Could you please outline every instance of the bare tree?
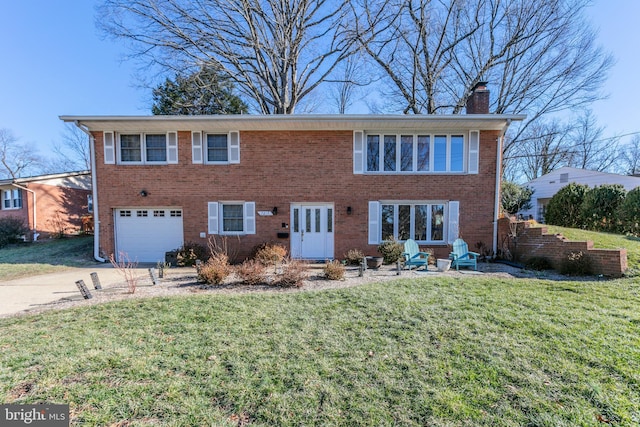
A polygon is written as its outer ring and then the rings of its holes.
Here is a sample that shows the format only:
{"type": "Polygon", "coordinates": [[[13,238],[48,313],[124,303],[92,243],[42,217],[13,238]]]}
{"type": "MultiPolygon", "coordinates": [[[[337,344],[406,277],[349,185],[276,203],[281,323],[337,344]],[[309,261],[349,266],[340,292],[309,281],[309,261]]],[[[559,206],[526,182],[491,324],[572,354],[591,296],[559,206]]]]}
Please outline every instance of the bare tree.
{"type": "Polygon", "coordinates": [[[569,127],[558,120],[538,120],[530,125],[520,137],[521,143],[517,152],[505,157],[505,174],[519,180],[523,175],[526,180],[531,180],[546,174],[566,164],[570,155],[565,147],[569,144],[569,127]]]}
{"type": "Polygon", "coordinates": [[[244,98],[253,101],[253,107],[263,114],[292,114],[302,99],[318,87],[340,62],[352,53],[350,42],[344,36],[348,0],[220,0],[200,1],[178,0],[105,0],[99,11],[100,23],[106,33],[129,42],[137,56],[161,67],[164,71],[171,70],[198,69],[204,66],[215,68],[234,81],[244,98]]]}
{"type": "Polygon", "coordinates": [[[65,128],[61,136],[62,138],[60,142],[54,144],[53,148],[56,158],[51,160],[49,167],[49,172],[56,172],[90,170],[91,166],[90,152],[88,136],[83,131],[73,124],[66,123],[65,128]]]}
{"type": "Polygon", "coordinates": [[[336,69],[335,76],[336,80],[326,79],[326,83],[334,83],[327,96],[336,109],[339,114],[346,114],[348,109],[354,104],[355,97],[362,88],[371,84],[373,80],[371,76],[367,75],[362,55],[352,55],[344,60],[336,69]]]}
{"type": "Polygon", "coordinates": [[[498,90],[492,90],[491,113],[527,113],[528,121],[514,131],[504,149],[506,154],[517,143],[528,125],[544,115],[583,106],[602,97],[599,90],[612,63],[612,57],[595,45],[596,35],[584,17],[584,11],[590,0],[466,0],[410,0],[395,2],[391,0],[364,0],[365,12],[355,11],[353,36],[381,69],[389,88],[389,93],[404,113],[425,114],[462,112],[473,87],[480,81],[490,81],[498,90]]]}
{"type": "Polygon", "coordinates": [[[619,137],[607,138],[603,138],[604,127],[598,126],[596,119],[593,115],[590,110],[587,110],[574,121],[568,135],[569,144],[566,148],[568,156],[567,166],[584,169],[602,171],[610,170],[616,163],[620,157],[618,147],[619,137]]]}
{"type": "Polygon", "coordinates": [[[28,144],[20,142],[9,129],[0,129],[0,177],[15,179],[26,175],[39,169],[42,164],[42,160],[33,147],[28,144]]]}
{"type": "Polygon", "coordinates": [[[622,148],[620,155],[620,172],[630,175],[640,175],[640,135],[635,135],[632,139],[627,145],[622,148]]]}

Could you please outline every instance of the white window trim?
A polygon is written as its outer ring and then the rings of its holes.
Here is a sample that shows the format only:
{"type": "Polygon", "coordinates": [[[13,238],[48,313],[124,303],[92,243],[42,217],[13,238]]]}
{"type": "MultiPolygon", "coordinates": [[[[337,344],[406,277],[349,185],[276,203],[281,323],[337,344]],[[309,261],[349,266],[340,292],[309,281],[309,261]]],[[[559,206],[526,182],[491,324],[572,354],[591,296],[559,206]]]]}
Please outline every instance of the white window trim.
{"type": "MultiPolygon", "coordinates": [[[[443,240],[416,240],[417,243],[425,245],[445,245],[449,244],[458,237],[459,221],[459,201],[435,200],[381,200],[381,201],[369,201],[369,213],[368,244],[380,244],[382,241],[382,209],[383,205],[392,205],[396,206],[403,205],[444,205],[443,232],[443,240]]],[[[411,210],[410,231],[410,235],[415,237],[415,214],[414,209],[411,210]]],[[[394,236],[397,236],[398,216],[398,208],[394,209],[394,236]]],[[[428,224],[431,222],[431,211],[429,211],[428,224]]]]}
{"type": "Polygon", "coordinates": [[[203,163],[209,165],[219,165],[240,164],[240,132],[238,131],[221,132],[209,131],[205,131],[201,132],[192,132],[192,153],[193,163],[203,163]],[[227,161],[210,161],[208,158],[207,135],[226,135],[227,149],[227,161]],[[200,133],[200,137],[196,136],[200,133]]]}
{"type": "Polygon", "coordinates": [[[237,201],[220,201],[216,202],[208,202],[208,234],[219,235],[227,235],[236,236],[256,234],[256,223],[255,202],[237,201]],[[243,205],[243,231],[224,231],[223,207],[226,205],[243,205]]]}
{"type": "Polygon", "coordinates": [[[469,164],[469,131],[461,131],[424,132],[418,131],[395,132],[370,131],[362,134],[362,142],[359,141],[360,135],[358,131],[354,133],[354,174],[389,175],[454,174],[458,175],[475,173],[469,164]],[[384,136],[395,136],[396,140],[396,171],[384,171],[384,136]],[[463,140],[463,148],[462,171],[451,171],[451,140],[452,136],[462,136],[463,140]],[[435,145],[435,136],[446,136],[446,165],[444,171],[434,171],[435,145]],[[379,170],[375,171],[368,170],[368,157],[367,152],[368,148],[367,137],[374,135],[379,136],[379,157],[378,161],[379,165],[379,170]],[[429,162],[430,170],[426,171],[418,171],[418,136],[429,136],[429,162]],[[412,171],[402,171],[401,158],[402,154],[401,147],[402,136],[413,136],[412,171]],[[358,167],[361,163],[362,170],[358,167]]]}
{"type": "Polygon", "coordinates": [[[0,208],[3,210],[18,210],[23,208],[23,203],[22,190],[13,188],[14,189],[2,190],[2,198],[0,208]],[[5,207],[5,201],[9,201],[9,207],[5,207]],[[18,199],[20,202],[20,206],[15,206],[18,199]],[[14,195],[14,193],[18,195],[16,198],[14,195]],[[10,195],[7,197],[6,195],[10,195]]]}
{"type": "MultiPolygon", "coordinates": [[[[130,132],[116,132],[115,145],[117,164],[124,165],[155,165],[178,164],[178,145],[177,132],[173,131],[164,133],[160,132],[141,132],[134,131],[130,132]],[[139,135],[140,139],[141,161],[122,161],[121,140],[121,135],[139,135]],[[146,137],[149,135],[165,135],[165,150],[166,160],[162,161],[151,161],[147,160],[146,137]]],[[[108,148],[105,144],[105,150],[108,148]]]]}

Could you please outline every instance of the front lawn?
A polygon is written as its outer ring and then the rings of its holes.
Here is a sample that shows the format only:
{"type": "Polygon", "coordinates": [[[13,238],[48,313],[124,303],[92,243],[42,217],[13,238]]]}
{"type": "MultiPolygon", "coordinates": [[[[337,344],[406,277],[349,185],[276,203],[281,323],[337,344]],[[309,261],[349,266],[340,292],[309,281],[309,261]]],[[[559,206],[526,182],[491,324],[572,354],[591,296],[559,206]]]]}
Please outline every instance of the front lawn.
{"type": "Polygon", "coordinates": [[[92,259],[93,236],[81,236],[72,238],[54,239],[37,242],[14,244],[0,249],[0,281],[8,280],[60,271],[68,268],[96,263],[92,259]]]}
{"type": "Polygon", "coordinates": [[[470,275],[462,278],[444,277],[397,281],[332,291],[224,296],[208,295],[128,301],[0,320],[0,400],[4,403],[70,403],[73,425],[171,425],[288,426],[311,425],[354,426],[602,426],[637,426],[640,421],[640,278],[597,282],[560,282],[522,279],[507,280],[470,275]]]}

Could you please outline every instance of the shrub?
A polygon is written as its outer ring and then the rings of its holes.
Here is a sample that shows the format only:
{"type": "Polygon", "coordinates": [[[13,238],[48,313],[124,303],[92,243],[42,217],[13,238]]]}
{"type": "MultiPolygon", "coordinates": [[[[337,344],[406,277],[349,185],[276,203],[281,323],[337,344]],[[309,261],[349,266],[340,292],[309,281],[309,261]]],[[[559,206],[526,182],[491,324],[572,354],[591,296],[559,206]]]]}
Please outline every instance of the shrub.
{"type": "Polygon", "coordinates": [[[200,267],[198,274],[198,281],[204,283],[218,285],[222,284],[232,271],[227,255],[220,253],[213,256],[205,263],[200,267]]]}
{"type": "Polygon", "coordinates": [[[253,259],[254,260],[248,260],[239,265],[235,267],[235,272],[237,276],[241,279],[243,283],[250,285],[258,285],[262,284],[267,283],[267,271],[266,266],[257,260],[253,259]]]}
{"type": "Polygon", "coordinates": [[[269,243],[264,243],[254,248],[254,254],[252,258],[265,265],[275,265],[282,262],[287,255],[287,251],[285,247],[281,245],[277,244],[269,243]]]}
{"type": "Polygon", "coordinates": [[[282,267],[282,273],[277,276],[273,283],[274,285],[286,287],[301,287],[303,284],[303,280],[307,277],[308,267],[305,262],[298,260],[288,260],[282,267]]]}
{"type": "Polygon", "coordinates": [[[550,200],[546,208],[545,215],[545,222],[548,224],[574,228],[583,228],[583,218],[581,214],[581,206],[586,195],[590,190],[588,186],[581,184],[571,183],[560,189],[550,200]]]}
{"type": "Polygon", "coordinates": [[[29,230],[24,220],[20,218],[13,216],[9,216],[4,218],[0,218],[0,248],[5,246],[10,243],[16,242],[20,236],[28,232],[29,230]]]}
{"type": "Polygon", "coordinates": [[[624,200],[619,207],[617,215],[622,224],[622,231],[636,236],[640,236],[640,187],[637,187],[628,192],[624,200]]]}
{"type": "Polygon", "coordinates": [[[588,275],[592,274],[590,261],[588,255],[581,251],[573,251],[568,254],[561,264],[560,273],[566,275],[571,275],[575,276],[582,275],[588,275]]]}
{"type": "Polygon", "coordinates": [[[362,261],[365,256],[363,252],[357,249],[351,249],[344,254],[344,258],[347,265],[359,265],[363,262],[362,261]]]}
{"type": "Polygon", "coordinates": [[[521,186],[513,182],[507,181],[503,181],[501,185],[501,204],[503,211],[504,211],[512,215],[520,211],[528,210],[532,208],[531,199],[534,191],[530,188],[521,186]]]}
{"type": "Polygon", "coordinates": [[[553,269],[551,263],[548,258],[539,256],[534,256],[526,260],[525,265],[527,269],[539,271],[545,270],[549,270],[553,269]]]}
{"type": "Polygon", "coordinates": [[[196,264],[196,260],[200,260],[203,261],[207,259],[209,255],[208,249],[204,246],[200,244],[193,242],[185,242],[181,247],[176,250],[177,256],[177,266],[193,266],[196,264]]]}
{"type": "Polygon", "coordinates": [[[616,217],[619,206],[625,201],[626,191],[622,185],[618,184],[606,184],[597,186],[586,193],[581,207],[581,212],[583,224],[586,228],[597,231],[614,232],[620,231],[621,225],[620,219],[616,217]]]}
{"type": "Polygon", "coordinates": [[[345,266],[336,260],[328,261],[325,265],[323,270],[326,278],[330,280],[340,280],[344,279],[345,273],[345,266]]]}
{"type": "Polygon", "coordinates": [[[400,243],[393,240],[388,240],[383,242],[379,245],[377,249],[379,253],[383,256],[383,262],[386,264],[392,264],[402,258],[402,254],[404,251],[404,246],[400,243]]]}

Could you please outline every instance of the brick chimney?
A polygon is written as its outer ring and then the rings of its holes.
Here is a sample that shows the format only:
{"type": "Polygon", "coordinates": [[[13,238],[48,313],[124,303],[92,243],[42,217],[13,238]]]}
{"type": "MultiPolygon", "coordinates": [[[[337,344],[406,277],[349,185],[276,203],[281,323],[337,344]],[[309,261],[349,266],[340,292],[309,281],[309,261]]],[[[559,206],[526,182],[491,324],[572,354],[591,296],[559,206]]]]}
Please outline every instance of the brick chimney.
{"type": "Polygon", "coordinates": [[[486,86],[488,82],[478,82],[474,87],[470,96],[468,97],[466,105],[466,114],[489,114],[489,91],[486,86]]]}

